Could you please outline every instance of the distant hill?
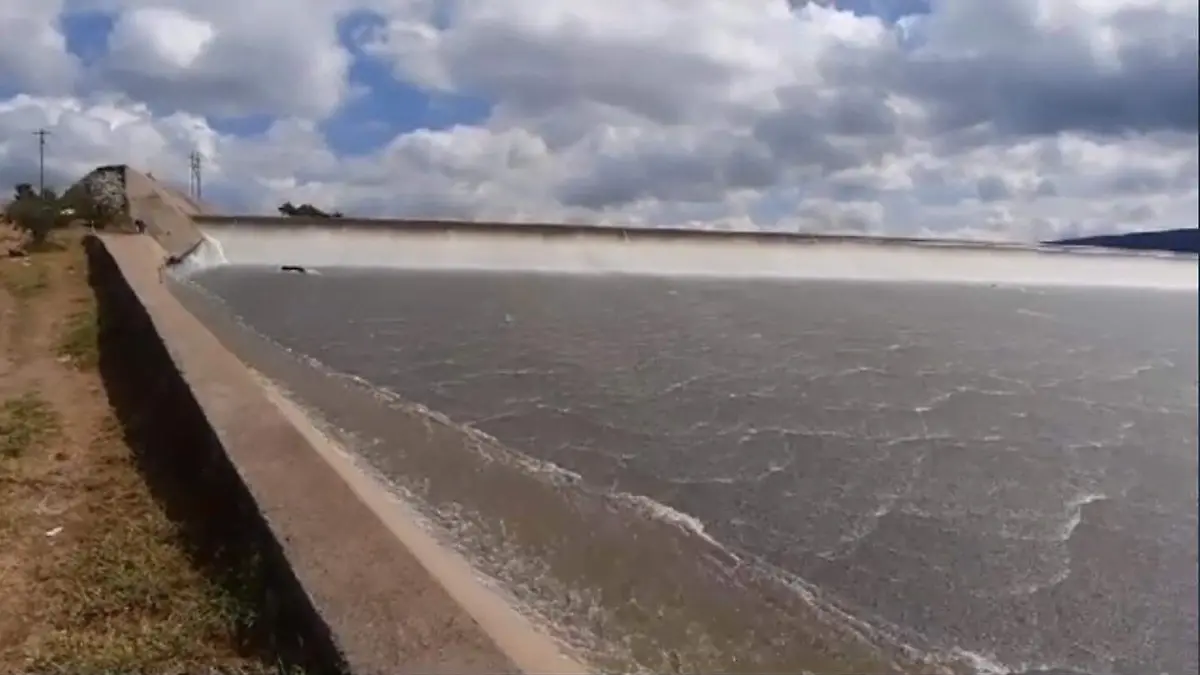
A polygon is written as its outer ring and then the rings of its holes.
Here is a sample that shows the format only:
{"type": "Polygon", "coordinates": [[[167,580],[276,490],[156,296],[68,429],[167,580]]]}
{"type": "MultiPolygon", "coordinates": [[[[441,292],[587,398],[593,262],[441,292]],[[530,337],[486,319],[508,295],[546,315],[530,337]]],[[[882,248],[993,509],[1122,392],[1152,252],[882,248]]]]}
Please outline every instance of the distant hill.
{"type": "Polygon", "coordinates": [[[1070,245],[1103,247],[1133,250],[1174,252],[1200,254],[1200,229],[1194,228],[1180,229],[1112,235],[1107,235],[1059,240],[1046,243],[1057,245],[1070,245]]]}

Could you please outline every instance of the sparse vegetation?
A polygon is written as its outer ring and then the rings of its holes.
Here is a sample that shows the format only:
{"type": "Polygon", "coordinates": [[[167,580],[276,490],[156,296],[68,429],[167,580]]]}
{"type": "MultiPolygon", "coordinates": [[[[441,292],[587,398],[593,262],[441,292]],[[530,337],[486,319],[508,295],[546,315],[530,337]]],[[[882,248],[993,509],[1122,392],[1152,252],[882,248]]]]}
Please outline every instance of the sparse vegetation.
{"type": "Polygon", "coordinates": [[[187,542],[178,526],[165,516],[136,470],[134,457],[122,440],[121,429],[111,415],[103,419],[101,429],[88,451],[100,470],[76,486],[88,493],[103,494],[103,499],[90,500],[85,527],[78,527],[41,563],[40,608],[36,613],[46,629],[27,642],[24,657],[27,667],[36,672],[157,672],[172,673],[197,672],[200,667],[226,666],[232,672],[258,673],[273,672],[267,664],[238,656],[238,627],[254,620],[253,606],[233,589],[220,585],[195,568],[187,553],[187,542]]]}
{"type": "Polygon", "coordinates": [[[65,359],[78,369],[87,370],[94,369],[98,364],[99,357],[98,328],[98,319],[94,307],[90,307],[77,312],[68,319],[65,330],[59,340],[57,347],[57,353],[59,357],[65,359]]]}
{"type": "Polygon", "coordinates": [[[28,452],[41,447],[60,431],[60,421],[56,412],[41,396],[38,392],[33,391],[5,400],[0,406],[0,456],[11,458],[19,457],[28,452]]]}
{"type": "Polygon", "coordinates": [[[15,185],[14,195],[5,208],[5,217],[9,221],[28,238],[31,246],[35,248],[44,244],[52,231],[66,226],[72,220],[72,213],[52,188],[46,188],[40,194],[29,182],[15,185]]]}
{"type": "MultiPolygon", "coordinates": [[[[37,257],[11,260],[0,266],[0,289],[14,301],[8,317],[0,323],[0,336],[8,339],[10,350],[24,344],[30,330],[29,326],[33,320],[32,300],[44,293],[50,288],[48,271],[37,257]]],[[[44,244],[39,250],[50,248],[44,244]]]]}
{"type": "MultiPolygon", "coordinates": [[[[138,410],[114,404],[104,365],[114,347],[105,345],[94,297],[88,285],[80,230],[54,227],[26,257],[0,260],[0,461],[0,673],[296,673],[279,665],[259,609],[266,583],[261,563],[243,553],[207,554],[216,534],[203,538],[196,532],[216,529],[203,513],[182,511],[164,501],[172,491],[156,483],[146,464],[147,456],[169,454],[168,438],[146,436],[138,427],[138,410]]],[[[12,238],[0,220],[0,242],[12,238]]]]}
{"type": "Polygon", "coordinates": [[[47,271],[45,267],[37,261],[31,262],[20,261],[10,264],[0,271],[0,285],[18,301],[26,301],[46,290],[49,286],[47,271]]]}

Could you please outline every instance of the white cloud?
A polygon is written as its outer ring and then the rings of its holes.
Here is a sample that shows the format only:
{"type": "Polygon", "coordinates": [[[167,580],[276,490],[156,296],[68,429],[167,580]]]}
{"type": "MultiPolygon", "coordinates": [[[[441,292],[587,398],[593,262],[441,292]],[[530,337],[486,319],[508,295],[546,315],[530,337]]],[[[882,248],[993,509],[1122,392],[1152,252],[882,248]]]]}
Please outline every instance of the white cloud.
{"type": "Polygon", "coordinates": [[[8,185],[28,180],[36,174],[37,152],[36,141],[27,130],[46,127],[51,133],[46,159],[47,179],[59,183],[75,179],[98,165],[114,162],[126,162],[143,167],[164,177],[186,180],[186,164],[179,160],[194,148],[212,148],[215,136],[203,119],[193,115],[179,113],[164,117],[154,117],[146,106],[99,100],[86,104],[69,97],[51,98],[21,95],[0,104],[0,178],[8,185]]]}
{"type": "Polygon", "coordinates": [[[38,94],[58,94],[68,92],[75,81],[79,64],[68,51],[65,38],[60,29],[57,20],[62,9],[62,0],[42,0],[33,3],[22,0],[16,3],[6,2],[0,5],[0,86],[15,86],[26,92],[38,94]]]}
{"type": "Polygon", "coordinates": [[[337,20],[345,10],[334,2],[307,2],[287,3],[276,0],[217,0],[201,3],[190,0],[97,0],[96,6],[116,14],[116,24],[109,40],[107,55],[93,73],[104,86],[167,111],[181,110],[219,116],[257,115],[323,117],[333,114],[350,93],[346,78],[352,57],[337,39],[337,20]]]}
{"type": "Polygon", "coordinates": [[[115,61],[137,63],[147,70],[157,70],[165,75],[173,75],[194,68],[210,46],[217,32],[212,23],[196,18],[178,10],[159,8],[145,8],[130,11],[122,15],[117,23],[109,40],[110,57],[115,61]]]}
{"type": "MultiPolygon", "coordinates": [[[[0,105],[0,173],[29,169],[32,125],[52,128],[56,172],[96,161],[126,161],[181,175],[191,146],[201,143],[211,158],[208,185],[222,197],[264,210],[284,199],[310,200],[351,212],[783,228],[1025,239],[1115,229],[1195,226],[1197,208],[1197,4],[1192,0],[933,0],[929,15],[907,18],[899,25],[810,2],[793,10],[785,0],[560,0],[550,3],[533,0],[211,0],[79,0],[117,13],[116,27],[92,80],[101,84],[71,98],[68,88],[78,66],[60,49],[59,66],[14,61],[0,46],[0,75],[31,94],[0,105]],[[481,125],[410,131],[355,157],[338,157],[316,125],[348,101],[350,52],[337,42],[337,21],[355,11],[374,13],[374,26],[356,33],[357,46],[409,84],[435,91],[487,98],[492,114],[481,125]],[[238,139],[214,133],[203,116],[261,114],[278,119],[262,137],[238,139]]],[[[0,27],[41,19],[50,26],[58,7],[19,0],[0,12],[0,27]]]]}

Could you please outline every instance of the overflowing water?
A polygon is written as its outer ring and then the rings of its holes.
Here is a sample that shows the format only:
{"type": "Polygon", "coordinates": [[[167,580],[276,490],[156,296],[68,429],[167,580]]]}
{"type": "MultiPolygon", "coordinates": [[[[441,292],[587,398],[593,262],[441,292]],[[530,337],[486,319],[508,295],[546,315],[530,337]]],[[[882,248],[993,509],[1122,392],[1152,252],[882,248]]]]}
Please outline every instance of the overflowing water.
{"type": "MultiPolygon", "coordinates": [[[[858,663],[955,663],[977,672],[1192,673],[1197,669],[1197,306],[1195,261],[1153,261],[998,252],[1021,284],[999,283],[1004,264],[978,265],[957,253],[899,252],[888,268],[906,281],[883,281],[870,274],[836,275],[822,256],[853,257],[854,251],[808,252],[808,274],[751,275],[754,252],[705,254],[708,264],[738,262],[745,274],[673,274],[594,274],[550,260],[535,274],[480,263],[480,253],[455,271],[450,257],[411,269],[327,267],[316,277],[232,262],[266,262],[243,242],[217,232],[191,278],[252,329],[286,349],[388,394],[378,412],[348,389],[336,393],[293,370],[295,390],[352,436],[365,463],[408,495],[457,517],[470,510],[480,517],[456,534],[476,539],[479,564],[496,579],[561,595],[559,606],[594,617],[577,627],[623,646],[634,666],[661,668],[644,656],[657,650],[624,638],[640,631],[661,641],[667,665],[847,673],[858,663]],[[500,447],[522,474],[555,473],[544,495],[493,468],[496,450],[478,464],[458,464],[429,419],[475,443],[500,447]],[[838,657],[826,662],[762,636],[822,632],[821,646],[838,657]],[[651,534],[638,519],[672,526],[707,549],[651,534]],[[769,572],[771,584],[739,575],[750,567],[769,572]],[[1125,288],[1102,272],[1107,264],[1127,275],[1125,288]],[[810,609],[792,609],[776,593],[801,598],[810,609]],[[698,589],[716,589],[721,598],[706,605],[698,589]],[[592,548],[572,559],[561,548],[592,548]]],[[[278,263],[347,262],[345,244],[337,253],[278,263]]],[[[586,261],[608,270],[620,260],[601,251],[586,261]]],[[[397,258],[429,263],[416,242],[397,258]]]]}

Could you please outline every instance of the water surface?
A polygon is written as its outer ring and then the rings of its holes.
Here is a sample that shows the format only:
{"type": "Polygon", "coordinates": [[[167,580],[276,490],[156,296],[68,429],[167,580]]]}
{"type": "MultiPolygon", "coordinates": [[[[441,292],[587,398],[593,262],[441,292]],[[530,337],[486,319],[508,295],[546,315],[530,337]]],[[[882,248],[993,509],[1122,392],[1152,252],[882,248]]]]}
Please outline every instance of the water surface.
{"type": "Polygon", "coordinates": [[[708,534],[734,553],[763,561],[812,583],[868,621],[916,632],[943,649],[961,649],[1019,670],[1059,668],[1098,674],[1194,673],[1197,668],[1197,303],[1196,293],[1076,288],[1034,288],[813,281],[732,281],[613,276],[326,270],[318,276],[251,268],[219,268],[198,278],[252,326],[285,346],[477,428],[521,452],[581,474],[588,484],[656,500],[701,521],[708,534]]]}

